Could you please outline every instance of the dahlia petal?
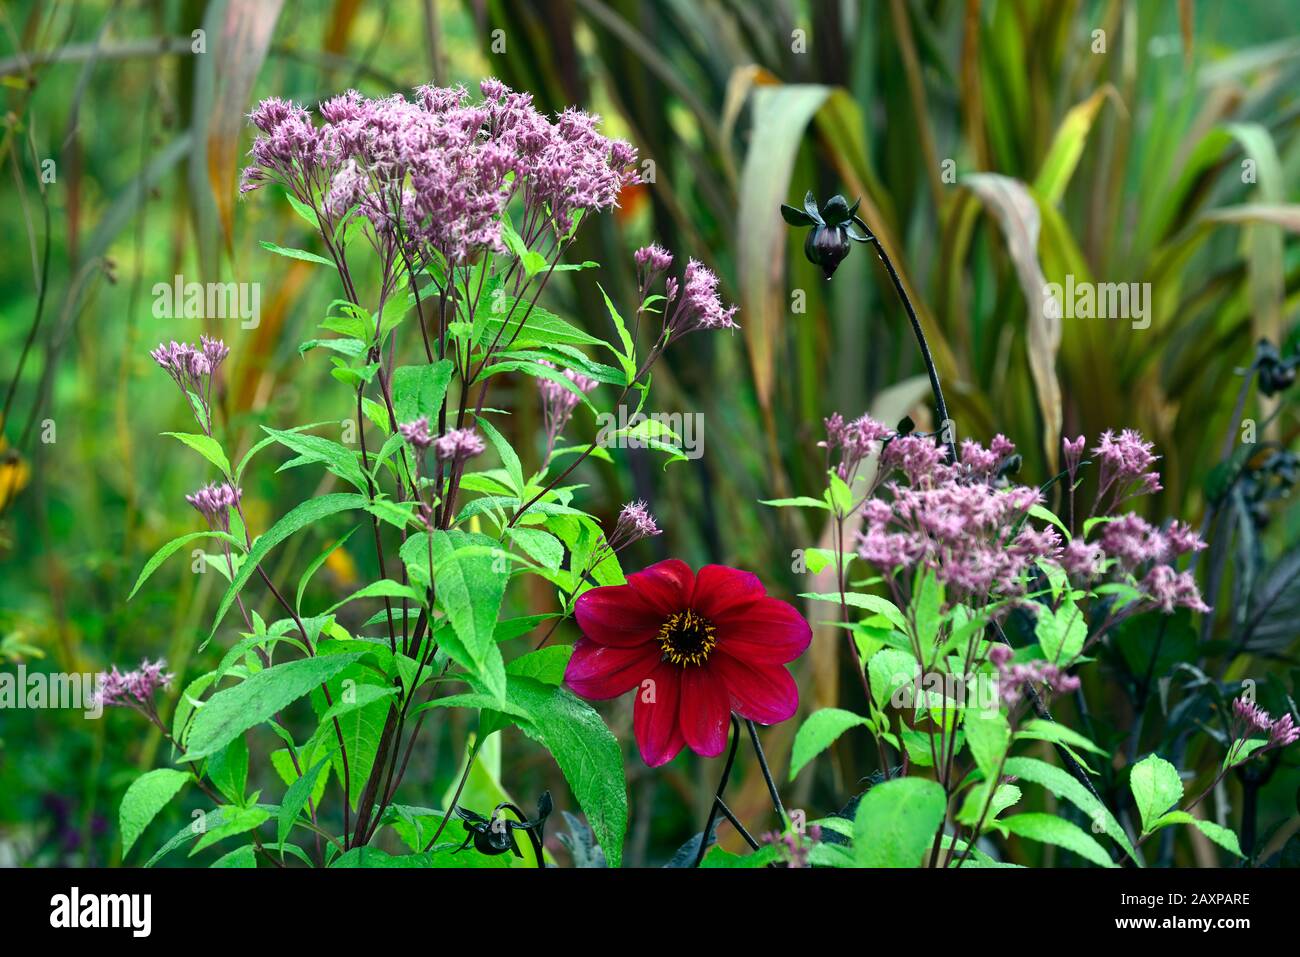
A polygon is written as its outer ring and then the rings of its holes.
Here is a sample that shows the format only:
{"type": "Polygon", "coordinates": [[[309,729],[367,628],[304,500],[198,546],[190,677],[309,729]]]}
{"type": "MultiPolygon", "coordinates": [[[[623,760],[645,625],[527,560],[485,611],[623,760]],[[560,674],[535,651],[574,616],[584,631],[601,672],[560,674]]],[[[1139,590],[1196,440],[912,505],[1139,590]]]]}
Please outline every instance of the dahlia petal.
{"type": "Polygon", "coordinates": [[[692,667],[683,670],[681,680],[681,699],[678,718],[685,741],[696,753],[706,757],[716,757],[726,748],[731,707],[730,695],[724,681],[708,667],[692,667]]]}
{"type": "Polygon", "coordinates": [[[688,608],[694,585],[694,574],[686,563],[678,559],[669,559],[650,566],[642,571],[628,576],[628,583],[648,605],[665,616],[688,608]]]}
{"type": "Polygon", "coordinates": [[[747,604],[734,606],[711,619],[717,628],[718,649],[742,661],[757,664],[784,664],[801,656],[811,642],[812,630],[805,618],[791,604],[774,598],[764,597],[747,604]]]}
{"type": "Polygon", "coordinates": [[[653,640],[662,624],[665,616],[648,605],[637,590],[628,585],[596,587],[582,594],[575,604],[575,616],[580,629],[587,638],[601,645],[620,647],[631,647],[653,640]]]}
{"type": "Polygon", "coordinates": [[[730,695],[732,709],[741,716],[766,725],[776,724],[793,716],[798,706],[798,688],[789,671],[782,665],[744,663],[719,649],[710,657],[709,666],[723,681],[730,695]]]}
{"type": "Polygon", "coordinates": [[[760,579],[752,573],[721,565],[706,565],[697,572],[691,603],[691,607],[700,614],[714,620],[723,615],[732,607],[758,599],[767,594],[760,579]]]}
{"type": "Polygon", "coordinates": [[[573,645],[573,652],[566,668],[565,681],[574,692],[587,699],[599,700],[617,697],[636,687],[654,668],[660,653],[656,645],[641,645],[628,648],[602,645],[582,637],[573,645]]]}
{"type": "Polygon", "coordinates": [[[634,707],[634,732],[642,759],[650,767],[658,767],[671,761],[686,744],[679,726],[678,712],[681,693],[680,685],[681,671],[667,663],[661,663],[646,676],[653,684],[643,684],[643,688],[636,695],[634,707]]]}

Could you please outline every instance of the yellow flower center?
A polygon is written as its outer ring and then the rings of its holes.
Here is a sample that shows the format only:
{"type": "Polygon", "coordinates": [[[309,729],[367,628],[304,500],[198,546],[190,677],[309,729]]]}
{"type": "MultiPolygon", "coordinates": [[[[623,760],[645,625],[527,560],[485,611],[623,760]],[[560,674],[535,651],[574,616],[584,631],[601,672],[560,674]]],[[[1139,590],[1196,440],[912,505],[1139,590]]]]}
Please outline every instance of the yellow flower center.
{"type": "Polygon", "coordinates": [[[659,632],[658,639],[661,645],[664,660],[679,666],[697,666],[703,664],[717,643],[714,624],[690,610],[674,613],[665,621],[659,632]]]}

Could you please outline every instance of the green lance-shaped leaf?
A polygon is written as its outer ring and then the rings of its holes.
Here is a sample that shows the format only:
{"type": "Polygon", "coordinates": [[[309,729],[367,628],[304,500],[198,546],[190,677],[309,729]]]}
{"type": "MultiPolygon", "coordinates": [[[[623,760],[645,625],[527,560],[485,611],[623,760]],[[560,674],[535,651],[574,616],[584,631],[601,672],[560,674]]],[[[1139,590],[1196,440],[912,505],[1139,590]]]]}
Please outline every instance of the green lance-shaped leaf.
{"type": "Polygon", "coordinates": [[[1131,842],[1118,822],[1106,807],[1069,773],[1060,768],[1037,759],[1024,757],[1013,757],[1007,759],[1003,768],[1003,774],[1041,785],[1060,797],[1064,797],[1085,813],[1094,823],[1092,828],[1103,830],[1140,866],[1142,865],[1131,842]]]}
{"type": "Polygon", "coordinates": [[[264,248],[278,255],[303,261],[317,263],[335,268],[335,263],[331,260],[314,253],[295,248],[283,247],[266,240],[259,240],[259,244],[264,248]]]}
{"type": "Polygon", "coordinates": [[[482,535],[453,530],[433,532],[431,543],[425,535],[413,536],[402,546],[401,555],[413,583],[422,584],[429,581],[428,552],[431,545],[433,556],[433,581],[437,605],[446,615],[453,631],[442,645],[452,659],[477,677],[489,692],[503,701],[506,689],[504,665],[494,634],[509,573],[499,567],[498,556],[507,554],[495,541],[482,535]]]}
{"type": "Polygon", "coordinates": [[[295,660],[258,672],[233,687],[217,692],[199,709],[189,732],[184,760],[194,761],[212,754],[224,747],[236,736],[268,719],[285,707],[362,657],[365,651],[295,660]]]}
{"type": "Polygon", "coordinates": [[[321,759],[290,786],[280,806],[277,823],[277,841],[283,843],[290,832],[298,815],[311,797],[317,779],[321,771],[329,762],[329,756],[321,759]]]}
{"type": "Polygon", "coordinates": [[[604,852],[609,866],[619,868],[628,818],[628,803],[621,748],[596,711],[566,690],[546,685],[527,677],[510,674],[507,699],[528,713],[529,719],[519,725],[527,735],[545,746],[555,759],[583,810],[604,852]]]}
{"type": "Polygon", "coordinates": [[[189,774],[176,769],[162,768],[147,772],[132,783],[123,797],[119,811],[120,827],[123,845],[123,859],[127,856],[135,842],[158,813],[179,791],[189,778],[189,774]]]}
{"type": "Polygon", "coordinates": [[[200,434],[165,432],[161,434],[176,438],[196,451],[221,471],[223,476],[231,474],[229,462],[219,443],[214,439],[208,436],[200,434]]]}
{"type": "Polygon", "coordinates": [[[210,641],[221,621],[232,605],[236,596],[252,575],[258,565],[275,546],[299,530],[330,515],[347,510],[364,509],[368,502],[366,496],[350,493],[334,493],[307,500],[286,514],[265,533],[256,540],[248,556],[220,601],[208,639],[210,641]]]}
{"type": "Polygon", "coordinates": [[[973,707],[964,713],[964,723],[967,742],[978,767],[988,781],[994,779],[1011,742],[1011,731],[1006,717],[1000,710],[987,712],[973,707]]]}
{"type": "Polygon", "coordinates": [[[798,730],[793,745],[789,776],[792,781],[804,766],[833,743],[842,733],[855,726],[869,726],[868,720],[852,712],[837,708],[822,708],[810,715],[798,730]]]}
{"type": "Polygon", "coordinates": [[[230,544],[238,550],[243,550],[244,544],[229,533],[212,530],[191,533],[172,539],[157,550],[146,563],[128,597],[128,601],[137,593],[140,588],[165,560],[188,543],[202,538],[215,537],[230,544]]]}
{"type": "Polygon", "coordinates": [[[1024,813],[996,822],[995,826],[1005,832],[1043,843],[1052,844],[1069,850],[1102,867],[1115,867],[1104,848],[1086,832],[1071,822],[1051,814],[1039,813],[1024,813]]]}

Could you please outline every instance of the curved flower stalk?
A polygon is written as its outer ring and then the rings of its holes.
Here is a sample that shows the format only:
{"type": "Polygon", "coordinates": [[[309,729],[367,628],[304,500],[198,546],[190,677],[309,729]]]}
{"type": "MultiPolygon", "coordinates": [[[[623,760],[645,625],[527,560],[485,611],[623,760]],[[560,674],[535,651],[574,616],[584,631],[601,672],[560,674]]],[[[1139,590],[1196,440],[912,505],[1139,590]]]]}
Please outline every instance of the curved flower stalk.
{"type": "Polygon", "coordinates": [[[957,457],[947,408],[938,373],[918,316],[892,261],[880,240],[857,213],[860,198],[851,205],[838,193],[819,206],[811,190],[806,194],[803,210],[783,204],[780,209],[784,220],[792,226],[809,228],[804,248],[806,259],[821,268],[828,282],[851,248],[850,242],[870,244],[887,271],[895,291],[906,312],[929,379],[936,407],[938,430],[943,437],[949,462],[955,462],[957,457]]]}

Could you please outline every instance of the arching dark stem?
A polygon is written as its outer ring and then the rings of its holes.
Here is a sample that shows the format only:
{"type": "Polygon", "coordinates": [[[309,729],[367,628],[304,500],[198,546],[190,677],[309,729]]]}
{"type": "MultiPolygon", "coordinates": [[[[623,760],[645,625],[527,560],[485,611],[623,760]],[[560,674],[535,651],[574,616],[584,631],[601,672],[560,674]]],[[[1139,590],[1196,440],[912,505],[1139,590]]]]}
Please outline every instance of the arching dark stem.
{"type": "Polygon", "coordinates": [[[715,802],[718,808],[746,842],[752,850],[758,850],[760,845],[746,829],[723,799],[719,797],[715,797],[715,802]]]}
{"type": "Polygon", "coordinates": [[[739,721],[733,712],[731,716],[731,744],[719,783],[713,800],[710,805],[710,809],[700,841],[700,846],[693,866],[698,868],[709,846],[709,839],[719,811],[719,802],[728,784],[739,742],[740,730],[739,721]]]}
{"type": "Polygon", "coordinates": [[[789,819],[781,801],[778,791],[771,773],[758,735],[757,728],[753,720],[746,718],[746,723],[755,752],[775,810],[783,829],[789,826],[789,819]]]}
{"type": "Polygon", "coordinates": [[[874,248],[889,275],[896,293],[907,313],[927,371],[939,418],[938,430],[944,438],[950,462],[956,462],[956,449],[952,437],[951,425],[937,370],[917,314],[893,264],[877,236],[858,221],[867,233],[867,240],[874,248]]]}

